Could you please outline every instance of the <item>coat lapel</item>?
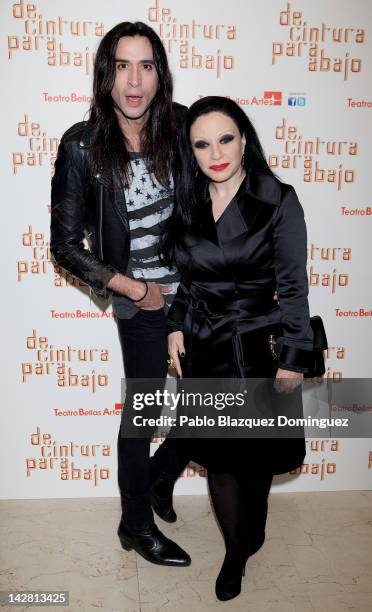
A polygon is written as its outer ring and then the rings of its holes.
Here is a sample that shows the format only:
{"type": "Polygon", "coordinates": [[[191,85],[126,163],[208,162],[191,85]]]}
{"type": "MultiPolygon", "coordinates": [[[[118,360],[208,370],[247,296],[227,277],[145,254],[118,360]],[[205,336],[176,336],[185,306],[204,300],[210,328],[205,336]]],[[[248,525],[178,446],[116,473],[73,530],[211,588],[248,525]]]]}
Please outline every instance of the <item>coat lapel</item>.
{"type": "Polygon", "coordinates": [[[194,234],[218,246],[220,242],[225,243],[243,234],[256,231],[258,225],[264,226],[270,219],[276,207],[280,204],[282,192],[281,182],[272,175],[256,174],[251,170],[240,186],[237,193],[217,222],[213,221],[212,204],[207,185],[201,197],[200,207],[194,234]]]}
{"type": "Polygon", "coordinates": [[[208,193],[202,201],[197,224],[199,233],[202,238],[207,240],[217,245],[218,245],[218,238],[216,230],[216,225],[213,217],[211,200],[208,193]]]}
{"type": "Polygon", "coordinates": [[[259,223],[263,225],[272,215],[276,207],[279,206],[282,191],[280,182],[274,177],[270,175],[259,175],[250,171],[247,176],[243,190],[239,191],[237,195],[237,203],[241,214],[243,218],[248,232],[253,231],[259,223]]]}
{"type": "Polygon", "coordinates": [[[237,200],[237,204],[242,217],[244,221],[246,227],[246,231],[251,232],[255,226],[258,221],[261,220],[262,214],[266,219],[267,214],[271,215],[273,211],[272,207],[265,202],[252,197],[245,193],[237,200]]]}

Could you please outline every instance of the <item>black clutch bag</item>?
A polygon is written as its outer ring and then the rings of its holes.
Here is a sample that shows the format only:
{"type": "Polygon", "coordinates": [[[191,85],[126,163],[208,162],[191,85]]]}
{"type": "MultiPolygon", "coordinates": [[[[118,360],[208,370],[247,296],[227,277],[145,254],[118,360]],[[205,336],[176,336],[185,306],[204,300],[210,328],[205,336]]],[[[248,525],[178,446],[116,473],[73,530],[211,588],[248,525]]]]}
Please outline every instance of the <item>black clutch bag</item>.
{"type": "MultiPolygon", "coordinates": [[[[311,378],[323,376],[325,372],[325,363],[323,350],[324,352],[328,347],[327,339],[324,327],[323,322],[320,316],[310,317],[310,323],[313,333],[313,351],[311,351],[310,359],[307,372],[303,374],[305,378],[311,378]]],[[[279,356],[276,352],[275,348],[276,344],[276,338],[274,334],[270,334],[268,339],[270,350],[274,358],[278,360],[279,356]]]]}
{"type": "Polygon", "coordinates": [[[304,378],[322,377],[325,372],[325,364],[323,351],[328,348],[327,339],[321,316],[314,316],[309,319],[313,333],[313,351],[308,351],[283,344],[280,355],[277,346],[277,338],[283,335],[280,325],[274,325],[237,334],[233,339],[235,361],[241,377],[266,376],[266,372],[277,369],[280,356],[287,362],[292,362],[305,370],[304,378]]]}

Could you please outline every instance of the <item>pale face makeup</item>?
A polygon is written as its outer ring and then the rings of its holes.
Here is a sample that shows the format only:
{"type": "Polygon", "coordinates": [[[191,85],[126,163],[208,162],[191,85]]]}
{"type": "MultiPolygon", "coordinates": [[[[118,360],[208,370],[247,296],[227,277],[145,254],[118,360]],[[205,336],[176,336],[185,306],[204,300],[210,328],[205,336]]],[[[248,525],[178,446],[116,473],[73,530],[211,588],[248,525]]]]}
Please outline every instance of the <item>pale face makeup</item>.
{"type": "Polygon", "coordinates": [[[244,174],[241,162],[245,147],[246,141],[245,136],[240,134],[238,127],[230,117],[220,112],[212,112],[198,117],[192,125],[190,131],[190,139],[193,153],[200,170],[215,183],[222,183],[237,179],[244,174]]]}

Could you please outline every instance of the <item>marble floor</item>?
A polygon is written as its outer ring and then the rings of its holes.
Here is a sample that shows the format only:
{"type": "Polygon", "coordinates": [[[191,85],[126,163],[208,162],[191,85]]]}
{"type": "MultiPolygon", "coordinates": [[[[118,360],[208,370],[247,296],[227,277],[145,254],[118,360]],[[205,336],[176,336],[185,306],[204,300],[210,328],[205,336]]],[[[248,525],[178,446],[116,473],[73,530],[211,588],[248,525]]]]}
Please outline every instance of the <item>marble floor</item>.
{"type": "MultiPolygon", "coordinates": [[[[207,610],[233,610],[283,612],[372,612],[372,492],[349,492],[271,494],[266,545],[248,562],[241,595],[230,602],[220,603],[214,595],[214,582],[224,555],[223,542],[206,496],[179,496],[174,500],[179,519],[173,526],[158,520],[160,528],[189,552],[193,560],[189,568],[160,567],[149,563],[135,553],[122,551],[115,531],[120,514],[119,499],[101,499],[4,501],[0,503],[1,517],[1,576],[0,590],[67,590],[71,593],[69,610],[82,612],[100,609],[106,612],[128,612],[166,610],[174,612],[203,612],[207,610]]],[[[19,611],[31,608],[21,606],[0,608],[19,611]]],[[[68,609],[45,606],[43,610],[68,609]]]]}

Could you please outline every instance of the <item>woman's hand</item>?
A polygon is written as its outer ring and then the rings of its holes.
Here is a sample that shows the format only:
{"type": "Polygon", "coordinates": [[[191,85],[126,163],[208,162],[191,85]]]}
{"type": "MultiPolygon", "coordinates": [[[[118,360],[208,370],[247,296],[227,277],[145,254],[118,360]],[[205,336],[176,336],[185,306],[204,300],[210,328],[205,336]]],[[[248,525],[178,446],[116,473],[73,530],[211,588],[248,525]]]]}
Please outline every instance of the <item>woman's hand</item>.
{"type": "Polygon", "coordinates": [[[303,373],[300,373],[282,369],[279,368],[277,371],[276,377],[274,381],[274,388],[278,393],[282,393],[287,394],[292,393],[296,388],[302,384],[303,380],[303,373]]]}
{"type": "Polygon", "coordinates": [[[182,379],[182,373],[179,356],[185,356],[184,337],[183,332],[179,331],[169,333],[168,338],[168,352],[170,356],[174,363],[177,374],[182,379]]]}

